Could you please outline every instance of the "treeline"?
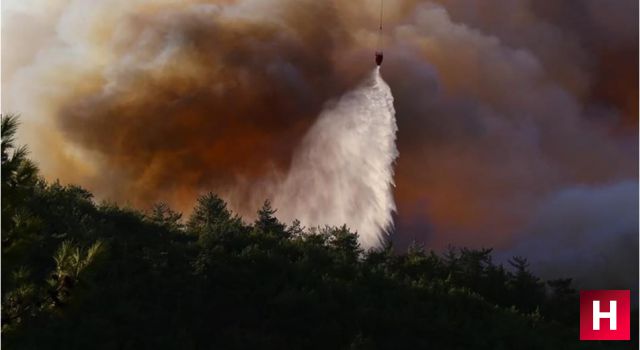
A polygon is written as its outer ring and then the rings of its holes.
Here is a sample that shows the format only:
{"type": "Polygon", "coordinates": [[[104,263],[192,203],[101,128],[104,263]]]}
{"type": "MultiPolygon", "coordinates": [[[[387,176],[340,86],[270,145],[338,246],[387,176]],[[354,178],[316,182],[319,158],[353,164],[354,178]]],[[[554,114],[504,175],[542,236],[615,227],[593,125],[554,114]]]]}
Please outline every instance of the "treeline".
{"type": "Polygon", "coordinates": [[[365,252],[358,245],[357,235],[345,227],[303,228],[298,221],[287,225],[278,220],[268,200],[250,224],[230,211],[224,201],[214,194],[201,195],[188,219],[161,203],[146,212],[95,202],[89,192],[79,187],[46,182],[39,178],[36,166],[27,157],[26,148],[15,145],[16,117],[2,116],[2,344],[8,349],[428,349],[536,349],[629,348],[629,343],[578,342],[578,296],[569,279],[544,281],[530,273],[525,258],[514,257],[507,267],[492,262],[491,250],[451,249],[442,256],[415,246],[400,254],[391,247],[365,252]]]}

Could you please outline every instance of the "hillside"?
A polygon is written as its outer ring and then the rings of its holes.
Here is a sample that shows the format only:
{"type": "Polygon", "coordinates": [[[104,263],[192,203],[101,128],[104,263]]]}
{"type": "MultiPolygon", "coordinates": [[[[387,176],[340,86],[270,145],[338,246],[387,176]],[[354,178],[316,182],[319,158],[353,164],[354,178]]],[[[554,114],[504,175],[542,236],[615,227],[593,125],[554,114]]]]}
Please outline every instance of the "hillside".
{"type": "Polygon", "coordinates": [[[255,221],[248,223],[230,211],[220,197],[210,193],[200,197],[188,219],[161,203],[144,212],[107,203],[95,203],[91,193],[77,186],[48,183],[39,177],[36,166],[28,160],[26,148],[15,145],[16,118],[2,116],[2,338],[6,349],[140,349],[144,348],[289,349],[389,349],[420,348],[449,349],[565,349],[628,348],[628,343],[578,342],[577,323],[578,296],[569,279],[544,281],[529,272],[526,258],[514,257],[506,267],[492,261],[491,250],[452,249],[442,255],[415,246],[404,252],[396,252],[391,245],[376,251],[362,251],[356,235],[346,227],[303,228],[298,221],[290,224],[279,222],[276,210],[266,200],[255,221]]]}

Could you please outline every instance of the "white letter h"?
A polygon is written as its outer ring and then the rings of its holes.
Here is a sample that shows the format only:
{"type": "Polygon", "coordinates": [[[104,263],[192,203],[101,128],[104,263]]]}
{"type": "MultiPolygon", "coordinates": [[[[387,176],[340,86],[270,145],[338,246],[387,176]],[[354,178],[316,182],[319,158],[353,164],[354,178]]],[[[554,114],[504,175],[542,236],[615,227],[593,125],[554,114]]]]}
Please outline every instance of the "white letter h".
{"type": "Polygon", "coordinates": [[[610,330],[617,330],[616,300],[610,300],[609,312],[600,312],[600,300],[593,300],[593,330],[600,330],[600,320],[604,318],[609,319],[609,325],[610,330]]]}

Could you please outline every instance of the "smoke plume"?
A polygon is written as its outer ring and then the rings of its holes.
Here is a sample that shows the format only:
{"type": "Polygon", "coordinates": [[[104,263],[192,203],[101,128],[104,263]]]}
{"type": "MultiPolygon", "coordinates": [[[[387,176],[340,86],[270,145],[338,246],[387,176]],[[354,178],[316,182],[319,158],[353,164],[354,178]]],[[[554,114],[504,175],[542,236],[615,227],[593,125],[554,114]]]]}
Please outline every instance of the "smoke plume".
{"type": "Polygon", "coordinates": [[[603,289],[617,289],[638,288],[633,282],[638,273],[637,256],[635,251],[627,247],[638,247],[638,203],[637,196],[639,189],[637,182],[627,181],[619,183],[596,187],[587,187],[583,186],[564,189],[550,196],[537,209],[532,220],[521,236],[517,245],[510,253],[522,256],[532,256],[532,268],[538,273],[550,277],[572,276],[580,288],[603,289]]]}
{"type": "MultiPolygon", "coordinates": [[[[305,181],[302,169],[325,169],[324,183],[335,187],[367,166],[362,156],[349,168],[326,163],[325,155],[312,156],[314,139],[333,152],[336,146],[318,136],[318,115],[334,113],[324,103],[344,95],[369,73],[377,40],[379,0],[5,0],[2,13],[2,110],[22,114],[21,142],[27,143],[46,178],[81,184],[103,198],[145,209],[155,201],[165,201],[188,213],[197,195],[207,190],[223,194],[240,214],[251,215],[264,198],[272,198],[284,220],[299,216],[313,224],[319,219],[344,220],[362,232],[364,226],[385,227],[388,216],[382,215],[377,222],[344,213],[366,203],[388,214],[391,202],[379,198],[337,199],[340,206],[313,207],[310,192],[299,198],[292,194],[304,187],[324,200],[324,193],[305,181]],[[258,187],[260,196],[247,194],[258,187]]],[[[620,234],[618,222],[596,190],[579,198],[591,203],[587,211],[578,200],[565,200],[561,216],[573,216],[572,223],[594,211],[600,213],[597,232],[573,226],[551,230],[562,218],[539,213],[566,190],[577,188],[597,189],[638,181],[638,0],[490,0],[385,0],[382,44],[386,56],[382,71],[393,93],[398,129],[394,197],[398,208],[394,241],[400,249],[415,240],[437,250],[451,244],[470,247],[489,246],[507,253],[524,243],[573,236],[576,251],[587,251],[576,242],[600,242],[593,237],[608,237],[607,247],[620,247],[619,257],[637,257],[637,246],[627,244],[629,234],[639,234],[630,221],[628,234],[620,234]]],[[[389,184],[385,174],[359,174],[371,187],[373,176],[380,176],[378,184],[389,184]]],[[[572,255],[571,246],[557,254],[587,261],[584,254],[572,255]]],[[[542,263],[545,250],[531,250],[529,257],[542,263]]],[[[623,270],[621,260],[611,259],[608,268],[623,270]]],[[[325,127],[344,136],[345,130],[325,127]]],[[[568,265],[569,258],[553,260],[568,265]]]]}

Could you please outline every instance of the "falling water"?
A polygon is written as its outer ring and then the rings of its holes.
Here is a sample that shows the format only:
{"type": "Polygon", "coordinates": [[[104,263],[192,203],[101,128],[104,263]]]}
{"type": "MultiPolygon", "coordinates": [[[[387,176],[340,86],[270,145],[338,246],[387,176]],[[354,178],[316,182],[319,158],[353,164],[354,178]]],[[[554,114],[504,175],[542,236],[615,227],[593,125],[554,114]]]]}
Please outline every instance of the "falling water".
{"type": "Polygon", "coordinates": [[[273,203],[279,209],[278,216],[285,220],[299,219],[305,226],[345,224],[353,230],[358,232],[361,246],[366,249],[378,247],[384,242],[386,236],[393,224],[392,215],[396,208],[392,192],[394,171],[393,166],[398,154],[395,142],[397,128],[391,90],[382,78],[378,66],[358,88],[347,93],[326,107],[303,140],[301,147],[295,155],[289,172],[281,183],[274,188],[273,203]]]}

